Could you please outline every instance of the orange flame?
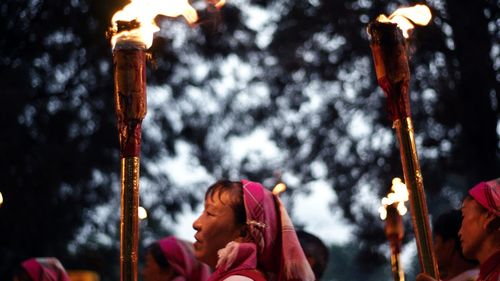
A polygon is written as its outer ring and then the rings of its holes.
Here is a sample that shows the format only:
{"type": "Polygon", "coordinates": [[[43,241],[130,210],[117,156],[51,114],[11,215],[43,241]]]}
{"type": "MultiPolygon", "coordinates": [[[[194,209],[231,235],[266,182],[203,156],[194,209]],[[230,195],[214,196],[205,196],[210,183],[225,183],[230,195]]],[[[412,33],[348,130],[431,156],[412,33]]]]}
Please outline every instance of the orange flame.
{"type": "Polygon", "coordinates": [[[414,28],[414,24],[423,26],[427,25],[430,21],[432,16],[429,8],[426,5],[418,4],[412,7],[399,8],[388,17],[382,14],[378,16],[376,20],[380,22],[387,22],[396,23],[402,31],[405,38],[408,38],[408,31],[414,28]]]}
{"type": "Polygon", "coordinates": [[[159,28],[154,21],[154,18],[158,15],[163,15],[169,17],[177,17],[182,15],[190,24],[196,22],[198,19],[198,15],[195,9],[189,4],[188,0],[131,0],[131,2],[122,9],[114,14],[112,18],[112,28],[115,34],[112,38],[111,42],[114,49],[117,42],[121,40],[127,40],[135,42],[139,44],[143,44],[145,48],[149,48],[152,44],[153,38],[153,34],[159,30],[159,28]],[[136,20],[141,26],[137,28],[129,31],[122,31],[117,34],[117,21],[131,21],[136,20]]]}
{"type": "Polygon", "coordinates": [[[387,197],[382,198],[381,202],[382,206],[378,210],[382,220],[385,220],[387,216],[387,209],[386,211],[387,206],[397,203],[397,209],[400,215],[406,215],[407,209],[404,203],[409,200],[409,194],[405,184],[401,180],[401,179],[396,177],[392,180],[391,193],[388,194],[387,197]]]}
{"type": "Polygon", "coordinates": [[[208,2],[212,4],[213,5],[218,9],[220,9],[223,5],[224,7],[224,5],[226,1],[224,0],[209,0],[208,2]]]}
{"type": "Polygon", "coordinates": [[[286,190],[286,185],[282,182],[278,182],[280,183],[276,184],[272,191],[273,194],[275,195],[279,195],[286,190]]]}

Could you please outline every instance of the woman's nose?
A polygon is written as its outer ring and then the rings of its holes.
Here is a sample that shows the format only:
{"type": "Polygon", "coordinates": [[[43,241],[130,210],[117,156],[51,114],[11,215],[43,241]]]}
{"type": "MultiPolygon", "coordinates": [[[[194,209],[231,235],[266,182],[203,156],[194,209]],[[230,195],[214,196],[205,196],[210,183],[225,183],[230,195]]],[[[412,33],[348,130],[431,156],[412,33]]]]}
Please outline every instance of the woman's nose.
{"type": "Polygon", "coordinates": [[[200,222],[200,217],[199,217],[193,222],[192,226],[194,230],[195,229],[197,231],[199,231],[201,225],[200,222]]]}

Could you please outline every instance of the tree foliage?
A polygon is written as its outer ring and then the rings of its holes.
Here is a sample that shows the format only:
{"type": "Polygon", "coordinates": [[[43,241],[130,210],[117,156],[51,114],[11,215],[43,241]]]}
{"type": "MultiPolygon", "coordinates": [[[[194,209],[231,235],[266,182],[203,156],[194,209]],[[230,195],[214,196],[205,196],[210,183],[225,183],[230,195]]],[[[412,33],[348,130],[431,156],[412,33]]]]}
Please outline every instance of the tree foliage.
{"type": "MultiPolygon", "coordinates": [[[[206,186],[216,178],[250,178],[271,185],[275,183],[274,173],[280,170],[292,193],[308,191],[312,183],[323,182],[334,190],[346,219],[356,226],[354,233],[359,242],[358,261],[375,261],[372,268],[360,262],[360,272],[368,276],[386,261],[378,247],[385,241],[373,207],[359,198],[366,189],[379,198],[386,194],[392,178],[403,174],[397,144],[384,108],[384,97],[375,80],[366,25],[380,13],[389,14],[399,6],[413,3],[405,1],[353,0],[344,1],[316,0],[303,1],[231,0],[218,12],[200,9],[202,22],[189,28],[182,19],[156,18],[162,28],[150,50],[154,61],[148,71],[148,114],[144,122],[141,175],[141,201],[151,214],[141,233],[144,244],[171,231],[179,211],[197,207],[206,186]]],[[[54,255],[73,266],[86,266],[99,271],[104,280],[116,279],[116,267],[103,268],[101,260],[117,262],[118,233],[119,164],[114,112],[111,49],[105,36],[113,13],[126,4],[121,1],[71,0],[4,0],[0,5],[0,42],[2,129],[0,168],[3,172],[0,189],[6,202],[0,207],[0,275],[6,275],[18,261],[31,256],[54,255]]],[[[434,14],[430,26],[415,29],[410,42],[412,111],[421,167],[431,212],[437,212],[457,203],[456,198],[477,181],[497,177],[500,170],[498,90],[498,4],[493,1],[436,1],[428,1],[434,14]]]]}

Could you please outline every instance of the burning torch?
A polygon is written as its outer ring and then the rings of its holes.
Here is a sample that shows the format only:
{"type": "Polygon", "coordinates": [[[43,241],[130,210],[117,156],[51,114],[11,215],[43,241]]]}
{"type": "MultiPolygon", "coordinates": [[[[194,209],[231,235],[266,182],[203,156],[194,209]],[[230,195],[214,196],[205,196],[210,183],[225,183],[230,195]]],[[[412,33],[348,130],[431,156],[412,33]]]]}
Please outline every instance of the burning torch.
{"type": "Polygon", "coordinates": [[[404,203],[408,200],[408,191],[405,184],[398,178],[393,178],[392,183],[391,192],[381,200],[382,205],[379,209],[380,216],[382,220],[385,220],[385,228],[384,226],[385,233],[390,244],[391,254],[391,267],[393,275],[395,281],[405,281],[404,272],[401,263],[400,257],[403,235],[404,237],[404,227],[402,217],[408,211],[404,203]]]}
{"type": "Polygon", "coordinates": [[[147,50],[152,44],[154,32],[158,31],[159,27],[155,24],[154,19],[157,15],[164,15],[170,17],[184,16],[190,24],[197,20],[196,10],[190,6],[187,0],[168,1],[133,0],[129,4],[115,14],[112,19],[112,38],[115,90],[115,103],[120,150],[121,168],[121,212],[120,235],[120,275],[121,281],[137,281],[138,243],[139,183],[141,136],[141,125],[147,111],[146,96],[146,58],[147,50]]]}
{"type": "Polygon", "coordinates": [[[388,17],[382,15],[368,25],[368,32],[371,38],[371,47],[378,83],[383,90],[387,98],[387,109],[398,139],[405,182],[408,188],[412,221],[418,250],[420,266],[424,272],[439,280],[439,274],[435,257],[433,251],[428,213],[426,202],[422,177],[415,144],[413,127],[410,110],[409,89],[410,72],[408,66],[407,47],[405,39],[408,35],[408,30],[413,28],[413,24],[426,25],[431,19],[430,9],[424,5],[417,5],[413,7],[399,9],[388,17]]]}

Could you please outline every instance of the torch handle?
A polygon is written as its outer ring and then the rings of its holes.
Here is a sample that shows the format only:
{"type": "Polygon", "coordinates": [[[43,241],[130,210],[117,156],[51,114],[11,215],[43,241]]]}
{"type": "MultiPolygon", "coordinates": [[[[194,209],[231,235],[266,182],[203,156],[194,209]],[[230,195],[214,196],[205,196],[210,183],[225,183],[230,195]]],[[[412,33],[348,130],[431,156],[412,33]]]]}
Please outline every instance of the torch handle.
{"type": "Polygon", "coordinates": [[[146,95],[146,72],[145,68],[146,54],[144,48],[114,48],[113,53],[115,85],[115,101],[120,147],[121,171],[121,212],[120,235],[120,281],[137,281],[138,249],[138,214],[139,192],[139,173],[141,138],[141,123],[147,112],[146,95]]]}
{"type": "Polygon", "coordinates": [[[121,281],[137,281],[138,248],[138,215],[139,193],[139,169],[140,161],[138,157],[121,158],[121,213],[120,236],[120,273],[121,281]]]}
{"type": "Polygon", "coordinates": [[[406,186],[408,187],[412,221],[419,257],[419,261],[422,271],[439,281],[439,273],[435,256],[433,250],[428,212],[424,190],[422,174],[420,169],[414,137],[413,125],[410,117],[395,119],[392,127],[395,129],[399,143],[401,158],[406,186]]]}
{"type": "Polygon", "coordinates": [[[394,251],[391,255],[391,268],[393,275],[394,280],[397,281],[404,281],[405,279],[404,272],[401,265],[400,254],[398,253],[394,253],[394,251]]]}

